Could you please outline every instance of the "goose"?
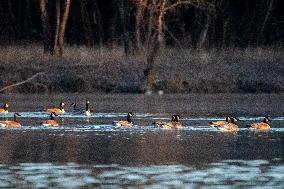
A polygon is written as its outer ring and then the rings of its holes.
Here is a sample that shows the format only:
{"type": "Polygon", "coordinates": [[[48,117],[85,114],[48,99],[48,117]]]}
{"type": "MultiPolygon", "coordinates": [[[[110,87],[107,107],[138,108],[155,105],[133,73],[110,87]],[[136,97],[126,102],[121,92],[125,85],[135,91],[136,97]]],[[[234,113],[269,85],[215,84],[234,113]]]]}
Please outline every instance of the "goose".
{"type": "Polygon", "coordinates": [[[209,122],[209,125],[212,127],[217,127],[224,124],[229,123],[230,123],[230,118],[231,120],[230,116],[227,116],[225,120],[226,121],[213,121],[209,122]]]}
{"type": "Polygon", "coordinates": [[[46,109],[46,111],[50,113],[54,112],[56,114],[60,114],[65,113],[64,106],[65,104],[62,100],[60,103],[60,107],[58,108],[54,108],[46,109]]]}
{"type": "Polygon", "coordinates": [[[6,114],[10,111],[8,111],[8,107],[9,107],[7,103],[4,103],[3,108],[0,108],[0,113],[2,113],[6,114]]]}
{"type": "Polygon", "coordinates": [[[127,116],[127,120],[125,121],[113,121],[113,125],[116,126],[133,126],[132,119],[130,118],[132,118],[134,114],[132,112],[128,112],[127,116]]]}
{"type": "Polygon", "coordinates": [[[259,123],[255,123],[248,125],[247,126],[248,129],[253,130],[269,130],[270,128],[269,122],[271,121],[268,117],[264,117],[263,121],[259,123]]]}
{"type": "Polygon", "coordinates": [[[77,113],[80,112],[80,109],[77,108],[77,104],[74,102],[70,104],[72,105],[70,106],[73,106],[73,113],[77,113]]]}
{"type": "Polygon", "coordinates": [[[22,115],[18,114],[20,113],[14,113],[14,116],[13,121],[6,121],[8,120],[4,121],[0,121],[0,126],[14,128],[20,128],[21,126],[22,125],[18,122],[17,117],[22,115]]]}
{"type": "Polygon", "coordinates": [[[76,103],[72,103],[71,105],[73,106],[73,113],[78,114],[83,114],[87,116],[91,116],[90,105],[90,101],[88,100],[86,100],[85,106],[85,110],[83,111],[79,109],[76,107],[76,103]]]}
{"type": "Polygon", "coordinates": [[[228,132],[235,132],[239,131],[239,128],[236,124],[236,123],[238,120],[238,118],[234,117],[231,118],[229,123],[226,123],[222,125],[219,125],[217,128],[218,130],[228,132]]]}
{"type": "Polygon", "coordinates": [[[54,112],[53,111],[50,115],[50,119],[48,120],[43,121],[42,124],[44,126],[58,127],[60,125],[57,123],[58,122],[54,120],[54,116],[59,116],[54,112]]]}
{"type": "Polygon", "coordinates": [[[87,116],[91,116],[90,105],[90,101],[88,100],[86,100],[85,109],[84,114],[87,116]]]}
{"type": "Polygon", "coordinates": [[[178,121],[182,118],[180,115],[172,115],[172,120],[169,122],[154,122],[153,124],[157,127],[161,127],[166,129],[175,128],[182,128],[182,124],[178,121]]]}

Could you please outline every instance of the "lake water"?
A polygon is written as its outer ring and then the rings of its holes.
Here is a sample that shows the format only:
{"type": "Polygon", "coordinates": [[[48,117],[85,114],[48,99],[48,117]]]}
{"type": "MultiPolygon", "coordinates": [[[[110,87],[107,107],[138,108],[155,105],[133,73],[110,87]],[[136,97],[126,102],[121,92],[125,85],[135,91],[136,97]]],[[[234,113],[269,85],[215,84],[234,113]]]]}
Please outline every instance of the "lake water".
{"type": "MultiPolygon", "coordinates": [[[[23,127],[19,129],[0,128],[0,188],[95,188],[229,188],[284,188],[284,95],[279,94],[245,95],[234,94],[230,95],[165,95],[161,96],[127,95],[78,94],[48,95],[2,95],[1,100],[9,103],[11,112],[18,112],[22,115],[19,119],[23,127]],[[228,133],[220,132],[208,126],[208,121],[224,119],[228,115],[237,116],[241,119],[238,124],[241,129],[236,133],[228,133]],[[50,115],[40,110],[49,107],[57,106],[61,99],[65,101],[67,113],[56,118],[60,125],[57,129],[40,126],[41,121],[47,119],[50,115]],[[177,130],[167,130],[153,127],[152,122],[160,120],[170,120],[171,114],[182,114],[184,118],[182,121],[184,128],[177,130]],[[261,121],[266,114],[272,118],[271,129],[267,132],[250,132],[245,128],[245,124],[261,121]],[[77,101],[78,106],[83,108],[86,97],[90,100],[92,105],[93,115],[89,117],[69,113],[72,109],[71,103],[77,101]],[[135,113],[133,120],[135,126],[124,128],[112,126],[112,121],[123,119],[129,110],[135,113]]],[[[14,114],[10,113],[5,117],[12,118],[14,114]]]]}

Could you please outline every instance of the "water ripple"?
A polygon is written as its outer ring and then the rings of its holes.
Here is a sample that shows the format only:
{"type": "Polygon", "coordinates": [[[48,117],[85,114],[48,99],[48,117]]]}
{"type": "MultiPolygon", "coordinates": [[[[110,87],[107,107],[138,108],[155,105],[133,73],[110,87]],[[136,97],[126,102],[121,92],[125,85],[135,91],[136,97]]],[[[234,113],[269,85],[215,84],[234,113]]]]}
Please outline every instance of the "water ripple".
{"type": "Polygon", "coordinates": [[[82,165],[74,163],[68,163],[59,165],[50,163],[23,163],[16,165],[8,165],[4,164],[0,165],[0,187],[13,188],[17,187],[26,188],[38,188],[42,187],[69,188],[90,187],[107,188],[111,188],[115,186],[115,188],[135,187],[146,188],[187,188],[191,187],[218,188],[237,188],[241,187],[250,188],[258,187],[267,188],[284,187],[284,165],[281,161],[275,162],[270,162],[266,160],[224,160],[224,161],[213,163],[203,168],[199,168],[182,164],[141,166],[137,167],[121,166],[116,164],[112,165],[82,165]]]}

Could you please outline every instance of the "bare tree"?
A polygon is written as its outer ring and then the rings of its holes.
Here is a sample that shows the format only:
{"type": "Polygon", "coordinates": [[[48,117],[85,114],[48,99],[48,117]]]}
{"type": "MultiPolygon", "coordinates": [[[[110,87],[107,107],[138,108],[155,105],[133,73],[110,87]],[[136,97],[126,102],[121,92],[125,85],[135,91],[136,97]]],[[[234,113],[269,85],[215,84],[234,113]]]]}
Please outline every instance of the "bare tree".
{"type": "Polygon", "coordinates": [[[49,17],[47,11],[47,0],[39,0],[39,4],[41,13],[42,31],[43,36],[42,34],[44,48],[44,52],[49,52],[50,50],[50,30],[49,17]]]}
{"type": "Polygon", "coordinates": [[[65,0],[64,3],[64,7],[62,17],[61,14],[61,7],[62,3],[61,0],[57,0],[55,1],[55,5],[53,7],[52,1],[46,0],[39,0],[39,4],[41,12],[42,27],[43,31],[43,36],[44,50],[45,52],[49,51],[52,55],[57,56],[62,56],[63,50],[64,37],[70,8],[70,0],[65,0]]]}
{"type": "MultiPolygon", "coordinates": [[[[272,13],[274,6],[274,0],[271,0],[267,3],[269,3],[267,8],[266,13],[264,18],[260,29],[258,38],[258,42],[261,41],[263,41],[264,36],[263,38],[264,31],[266,27],[268,21],[272,13]]],[[[265,2],[267,2],[266,0],[265,2]]]]}
{"type": "MultiPolygon", "coordinates": [[[[145,81],[145,90],[151,90],[151,78],[152,72],[154,68],[155,58],[159,51],[161,51],[165,46],[165,17],[167,13],[172,12],[176,9],[182,6],[193,6],[202,9],[212,9],[213,5],[209,1],[205,0],[176,0],[172,1],[168,0],[152,0],[148,2],[147,6],[148,14],[148,24],[147,47],[147,56],[146,60],[148,65],[144,71],[145,81]]],[[[139,26],[136,22],[136,33],[140,28],[138,27],[142,24],[139,23],[139,26]]],[[[136,37],[141,37],[136,34],[136,37]]]]}

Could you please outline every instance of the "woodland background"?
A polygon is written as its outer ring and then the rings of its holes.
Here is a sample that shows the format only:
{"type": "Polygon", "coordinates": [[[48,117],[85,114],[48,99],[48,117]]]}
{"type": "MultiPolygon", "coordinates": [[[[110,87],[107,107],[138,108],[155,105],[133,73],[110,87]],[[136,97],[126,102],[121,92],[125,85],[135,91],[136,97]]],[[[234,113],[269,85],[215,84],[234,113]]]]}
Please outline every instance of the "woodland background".
{"type": "Polygon", "coordinates": [[[284,3],[280,0],[106,0],[2,0],[0,4],[0,88],[0,92],[42,93],[55,92],[109,92],[114,93],[121,92],[142,93],[146,91],[157,91],[162,90],[167,93],[211,93],[284,92],[283,65],[284,16],[283,11],[284,3]]]}

